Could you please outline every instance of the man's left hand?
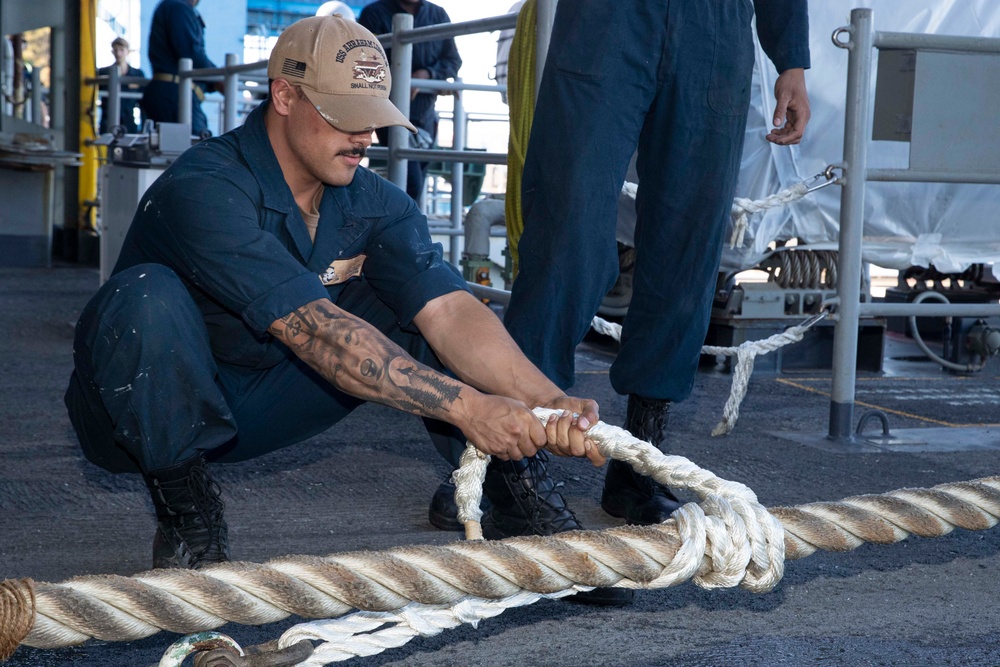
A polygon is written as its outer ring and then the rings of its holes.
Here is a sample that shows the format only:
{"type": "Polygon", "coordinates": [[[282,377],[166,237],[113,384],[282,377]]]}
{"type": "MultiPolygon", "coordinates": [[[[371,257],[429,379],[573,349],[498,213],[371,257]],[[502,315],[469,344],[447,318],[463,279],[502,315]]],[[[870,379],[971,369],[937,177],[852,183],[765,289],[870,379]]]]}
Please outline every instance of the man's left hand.
{"type": "Polygon", "coordinates": [[[553,415],[545,424],[547,439],[546,449],[559,456],[587,457],[595,467],[603,466],[606,460],[595,443],[586,437],[585,433],[591,426],[599,421],[599,411],[598,404],[592,400],[564,396],[548,402],[541,407],[563,411],[561,415],[553,415]]]}
{"type": "Polygon", "coordinates": [[[784,71],[779,75],[774,88],[776,104],[773,122],[775,129],[765,136],[767,140],[778,145],[791,145],[800,143],[810,116],[810,106],[804,78],[804,68],[793,68],[784,71]]]}

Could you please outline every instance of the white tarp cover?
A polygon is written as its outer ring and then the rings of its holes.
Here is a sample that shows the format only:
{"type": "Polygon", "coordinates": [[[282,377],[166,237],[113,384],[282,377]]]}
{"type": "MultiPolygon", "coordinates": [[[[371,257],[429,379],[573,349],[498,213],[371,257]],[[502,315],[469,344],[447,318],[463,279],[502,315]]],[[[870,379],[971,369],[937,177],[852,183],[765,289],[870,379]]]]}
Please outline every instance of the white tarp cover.
{"type": "MultiPolygon", "coordinates": [[[[848,53],[830,41],[834,29],[849,25],[851,8],[871,7],[875,31],[950,35],[1000,37],[1000,0],[813,0],[809,2],[812,69],[806,72],[812,115],[803,144],[789,148],[775,146],[765,141],[774,106],[773,87],[777,74],[758,45],[751,107],[737,196],[759,199],[805,180],[842,160],[848,53]]],[[[896,269],[933,264],[941,272],[958,272],[975,263],[993,264],[994,274],[1000,273],[1000,185],[869,182],[866,188],[863,258],[878,266],[896,269]]],[[[751,267],[764,255],[771,240],[797,238],[816,247],[835,247],[838,239],[841,187],[831,186],[810,194],[793,204],[753,216],[742,249],[726,250],[723,261],[725,271],[751,267]]],[[[868,151],[869,168],[907,168],[909,157],[909,143],[870,140],[868,151]]],[[[982,109],[982,123],[1000,123],[1000,109],[982,109]]],[[[875,48],[872,78],[872,101],[878,52],[875,48]]]]}

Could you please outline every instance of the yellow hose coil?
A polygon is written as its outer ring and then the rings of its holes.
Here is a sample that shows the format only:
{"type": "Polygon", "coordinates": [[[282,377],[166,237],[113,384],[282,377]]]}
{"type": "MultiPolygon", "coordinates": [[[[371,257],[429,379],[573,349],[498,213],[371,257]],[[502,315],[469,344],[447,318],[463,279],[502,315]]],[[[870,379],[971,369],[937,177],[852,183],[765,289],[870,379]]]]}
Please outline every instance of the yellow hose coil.
{"type": "Polygon", "coordinates": [[[535,79],[535,48],[536,0],[526,0],[520,11],[510,52],[508,66],[507,91],[509,110],[509,129],[508,164],[505,207],[505,214],[508,242],[508,250],[512,264],[512,280],[517,275],[519,264],[517,248],[523,228],[521,204],[521,178],[533,119],[535,79]]]}

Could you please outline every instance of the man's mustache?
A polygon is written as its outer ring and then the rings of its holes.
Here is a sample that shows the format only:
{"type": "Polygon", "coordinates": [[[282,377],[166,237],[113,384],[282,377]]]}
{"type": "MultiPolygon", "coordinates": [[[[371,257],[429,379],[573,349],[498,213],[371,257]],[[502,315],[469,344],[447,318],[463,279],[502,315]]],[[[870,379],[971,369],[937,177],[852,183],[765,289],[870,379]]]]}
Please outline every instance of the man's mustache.
{"type": "Polygon", "coordinates": [[[343,151],[339,153],[339,155],[352,156],[357,156],[361,158],[366,157],[367,151],[367,147],[359,147],[347,151],[343,151]]]}

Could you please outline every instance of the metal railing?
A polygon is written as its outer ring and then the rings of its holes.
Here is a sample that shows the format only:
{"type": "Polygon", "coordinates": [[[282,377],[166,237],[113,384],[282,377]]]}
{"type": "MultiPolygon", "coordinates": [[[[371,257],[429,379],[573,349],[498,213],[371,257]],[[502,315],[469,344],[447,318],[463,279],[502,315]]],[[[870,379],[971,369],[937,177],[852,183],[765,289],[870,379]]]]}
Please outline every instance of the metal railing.
{"type": "MultiPolygon", "coordinates": [[[[376,37],[392,50],[390,69],[393,82],[389,97],[405,117],[409,115],[411,90],[505,92],[505,86],[467,83],[460,81],[413,80],[411,74],[413,44],[514,28],[517,21],[517,13],[469,21],[413,28],[413,16],[405,13],[393,16],[393,32],[376,37]]],[[[456,97],[453,115],[453,139],[451,149],[419,149],[409,147],[409,132],[404,127],[389,127],[387,147],[372,147],[369,154],[374,158],[383,158],[387,161],[388,179],[405,190],[408,159],[452,163],[450,226],[440,230],[450,236],[449,256],[454,263],[458,256],[458,236],[462,235],[464,168],[466,164],[507,164],[507,154],[466,149],[468,118],[460,97],[456,97]]],[[[240,65],[236,54],[226,54],[225,67],[194,69],[191,59],[179,59],[178,76],[182,83],[189,80],[224,81],[221,132],[232,130],[241,123],[240,110],[246,103],[241,96],[240,76],[266,71],[267,60],[240,65]]],[[[539,0],[537,10],[536,45],[536,92],[541,80],[557,0],[539,0]]],[[[149,83],[146,79],[120,76],[116,70],[110,76],[91,79],[89,83],[108,83],[106,113],[117,119],[122,98],[133,95],[120,90],[121,83],[149,83]]],[[[191,126],[191,85],[179,85],[178,122],[191,126]]]]}
{"type": "Polygon", "coordinates": [[[964,316],[981,317],[1000,316],[1000,304],[900,304],[861,302],[862,244],[866,181],[987,183],[1000,185],[1000,173],[946,170],[872,169],[867,168],[868,137],[871,125],[871,82],[874,49],[898,49],[1000,54],[1000,39],[883,32],[874,31],[872,9],[852,9],[850,26],[833,32],[834,44],[849,51],[846,104],[843,171],[840,219],[838,275],[834,339],[829,438],[849,444],[854,442],[853,422],[859,325],[859,317],[916,316],[964,316]],[[839,36],[849,35],[848,41],[840,41],[839,36]]]}

